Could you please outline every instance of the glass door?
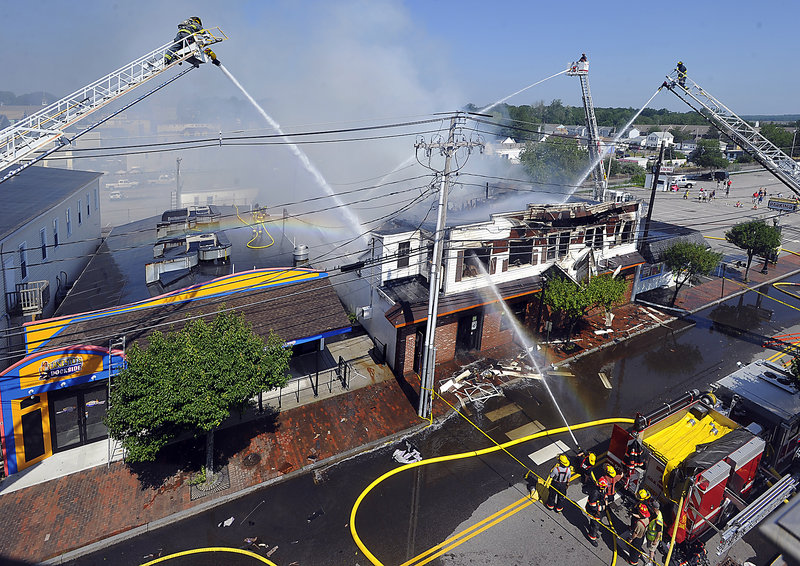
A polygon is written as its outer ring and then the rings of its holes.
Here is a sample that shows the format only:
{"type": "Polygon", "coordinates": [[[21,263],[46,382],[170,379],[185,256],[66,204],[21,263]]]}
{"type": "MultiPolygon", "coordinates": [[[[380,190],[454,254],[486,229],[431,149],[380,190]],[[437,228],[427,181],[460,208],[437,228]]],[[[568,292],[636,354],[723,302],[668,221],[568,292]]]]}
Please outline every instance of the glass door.
{"type": "Polygon", "coordinates": [[[67,448],[79,445],[81,441],[81,432],[80,421],[81,411],[79,405],[79,396],[77,392],[61,392],[57,397],[54,393],[50,398],[53,451],[63,450],[67,448]]]}
{"type": "Polygon", "coordinates": [[[85,430],[84,429],[84,440],[87,443],[107,437],[107,429],[102,421],[106,414],[107,406],[107,384],[101,384],[82,392],[83,409],[85,430]]]}

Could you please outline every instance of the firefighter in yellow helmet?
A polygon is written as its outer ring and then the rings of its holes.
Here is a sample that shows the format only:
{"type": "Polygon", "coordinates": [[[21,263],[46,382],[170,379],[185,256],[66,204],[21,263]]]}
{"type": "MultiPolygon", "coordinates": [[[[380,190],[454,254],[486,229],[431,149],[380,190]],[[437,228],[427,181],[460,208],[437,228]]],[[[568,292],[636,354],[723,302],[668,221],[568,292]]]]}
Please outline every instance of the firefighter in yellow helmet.
{"type": "Polygon", "coordinates": [[[549,485],[549,493],[546,505],[548,509],[555,509],[556,513],[563,511],[564,502],[568,485],[572,472],[570,461],[566,454],[562,454],[553,468],[550,473],[547,482],[549,485]]]}
{"type": "Polygon", "coordinates": [[[686,88],[685,83],[687,76],[687,70],[685,66],[682,61],[679,61],[676,67],[677,75],[678,79],[678,83],[682,88],[686,88]]]}
{"type": "Polygon", "coordinates": [[[188,44],[195,42],[194,35],[202,30],[202,23],[199,17],[191,17],[178,24],[178,31],[173,41],[173,45],[165,54],[165,65],[168,65],[177,59],[176,52],[188,44]]]}
{"type": "Polygon", "coordinates": [[[604,469],[605,473],[600,479],[605,481],[605,494],[606,504],[609,505],[613,503],[615,496],[616,483],[623,477],[617,471],[615,467],[607,462],[604,469]]]}
{"type": "Polygon", "coordinates": [[[582,483],[585,487],[596,483],[596,478],[594,477],[593,470],[596,464],[596,455],[592,452],[588,452],[588,455],[582,452],[577,455],[581,458],[579,466],[579,471],[582,483]]]}

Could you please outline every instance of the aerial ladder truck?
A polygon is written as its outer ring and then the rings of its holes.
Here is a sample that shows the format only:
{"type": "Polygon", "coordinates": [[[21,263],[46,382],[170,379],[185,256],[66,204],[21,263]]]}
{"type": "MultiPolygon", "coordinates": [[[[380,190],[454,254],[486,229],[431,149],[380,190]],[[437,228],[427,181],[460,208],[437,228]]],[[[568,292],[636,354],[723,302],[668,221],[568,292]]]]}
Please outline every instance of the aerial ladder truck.
{"type": "Polygon", "coordinates": [[[588,77],[589,64],[584,53],[579,61],[571,63],[567,71],[567,76],[578,76],[581,84],[588,142],[588,151],[592,167],[591,172],[593,180],[593,199],[600,202],[604,200],[607,181],[603,167],[599,133],[589,86],[588,77]]]}
{"type": "Polygon", "coordinates": [[[0,131],[0,184],[28,167],[67,145],[79,137],[206,62],[220,65],[210,46],[228,38],[218,27],[199,31],[168,43],[148,53],[31,115],[0,131]],[[185,62],[189,63],[185,69],[129,103],[67,137],[65,130],[90,114],[115,101],[130,91],[185,62]]]}
{"type": "Polygon", "coordinates": [[[673,70],[662,85],[672,92],[685,103],[698,113],[740,147],[796,194],[800,196],[800,165],[763,136],[753,127],[692,80],[687,77],[678,77],[678,70],[673,70]],[[683,78],[683,86],[679,82],[679,78],[683,78]]]}

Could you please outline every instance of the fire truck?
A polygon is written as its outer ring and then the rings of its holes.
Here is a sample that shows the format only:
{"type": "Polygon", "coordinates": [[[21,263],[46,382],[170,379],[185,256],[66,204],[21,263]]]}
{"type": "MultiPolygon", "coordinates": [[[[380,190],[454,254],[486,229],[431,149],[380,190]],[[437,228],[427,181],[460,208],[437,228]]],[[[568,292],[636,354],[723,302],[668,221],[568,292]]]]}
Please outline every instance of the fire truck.
{"type": "Polygon", "coordinates": [[[784,367],[765,361],[757,361],[741,368],[712,385],[712,391],[704,393],[693,390],[645,415],[637,414],[634,425],[629,429],[613,427],[607,459],[623,472],[623,488],[631,495],[644,488],[661,501],[666,525],[665,540],[670,540],[677,522],[676,540],[678,551],[695,548],[712,536],[718,536],[717,555],[723,555],[740,539],[796,491],[800,480],[798,465],[798,442],[800,438],[800,393],[784,367]]]}

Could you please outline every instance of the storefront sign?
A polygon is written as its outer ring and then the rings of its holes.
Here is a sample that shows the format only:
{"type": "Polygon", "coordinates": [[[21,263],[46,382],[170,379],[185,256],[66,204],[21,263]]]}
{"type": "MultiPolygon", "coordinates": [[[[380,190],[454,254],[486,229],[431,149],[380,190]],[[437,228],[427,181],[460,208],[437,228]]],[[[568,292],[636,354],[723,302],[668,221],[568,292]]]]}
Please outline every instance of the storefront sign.
{"type": "Polygon", "coordinates": [[[779,198],[770,198],[768,202],[768,209],[785,212],[796,212],[798,208],[798,203],[795,199],[779,198]]]}
{"type": "Polygon", "coordinates": [[[50,361],[42,361],[39,371],[39,379],[44,380],[66,376],[72,374],[79,373],[83,367],[83,358],[76,356],[70,356],[68,357],[60,358],[50,361]]]}

